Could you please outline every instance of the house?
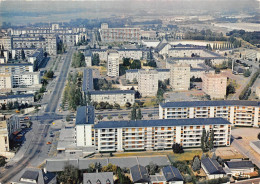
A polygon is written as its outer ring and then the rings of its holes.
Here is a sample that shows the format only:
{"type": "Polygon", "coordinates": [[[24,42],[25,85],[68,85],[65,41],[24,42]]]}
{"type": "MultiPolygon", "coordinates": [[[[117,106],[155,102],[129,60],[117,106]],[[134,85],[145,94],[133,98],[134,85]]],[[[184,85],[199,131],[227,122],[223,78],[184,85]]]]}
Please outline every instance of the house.
{"type": "Polygon", "coordinates": [[[102,172],[100,173],[84,173],[83,176],[83,184],[114,184],[113,177],[113,172],[102,172]]]}
{"type": "Polygon", "coordinates": [[[144,167],[140,165],[136,165],[130,168],[130,175],[133,182],[133,183],[138,184],[149,184],[150,182],[150,178],[148,173],[145,167],[144,167]]]}
{"type": "Polygon", "coordinates": [[[241,175],[250,173],[254,172],[254,164],[250,161],[246,160],[242,160],[236,161],[237,160],[233,161],[229,161],[224,163],[225,168],[229,169],[234,177],[236,175],[241,175]]]}
{"type": "Polygon", "coordinates": [[[44,184],[55,184],[57,183],[56,178],[56,174],[47,172],[48,173],[44,173],[43,170],[34,168],[25,168],[25,170],[23,173],[19,174],[16,175],[11,183],[12,184],[27,184],[31,183],[44,184]]]}
{"type": "Polygon", "coordinates": [[[184,180],[179,170],[176,168],[172,166],[167,166],[163,168],[162,167],[162,172],[164,177],[165,177],[167,183],[170,184],[183,184],[184,180]]]}
{"type": "Polygon", "coordinates": [[[206,158],[201,160],[201,166],[204,171],[209,179],[215,179],[224,177],[226,174],[222,167],[221,167],[217,161],[217,160],[209,158],[209,157],[206,158]]]}

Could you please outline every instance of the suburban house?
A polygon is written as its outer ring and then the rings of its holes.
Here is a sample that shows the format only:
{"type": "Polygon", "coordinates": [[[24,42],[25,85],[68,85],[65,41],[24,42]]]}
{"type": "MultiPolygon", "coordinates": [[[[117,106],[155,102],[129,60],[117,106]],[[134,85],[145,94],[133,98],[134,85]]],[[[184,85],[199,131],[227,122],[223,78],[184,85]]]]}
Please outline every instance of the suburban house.
{"type": "Polygon", "coordinates": [[[204,171],[209,179],[215,179],[225,177],[226,174],[222,167],[217,161],[217,160],[209,158],[209,157],[202,159],[201,162],[201,166],[204,171]]]}

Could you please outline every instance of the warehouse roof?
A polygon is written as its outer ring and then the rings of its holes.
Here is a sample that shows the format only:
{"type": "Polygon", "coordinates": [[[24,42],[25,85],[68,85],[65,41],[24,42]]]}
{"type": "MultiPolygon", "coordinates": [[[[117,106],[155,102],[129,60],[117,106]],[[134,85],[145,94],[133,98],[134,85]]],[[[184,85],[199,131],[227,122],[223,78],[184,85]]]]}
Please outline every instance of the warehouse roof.
{"type": "Polygon", "coordinates": [[[231,124],[230,122],[222,118],[197,118],[195,119],[167,119],[147,120],[141,120],[133,121],[135,120],[127,121],[102,121],[95,125],[94,124],[94,128],[98,129],[103,128],[115,128],[134,127],[145,127],[168,126],[172,126],[201,125],[216,125],[231,124]]]}
{"type": "Polygon", "coordinates": [[[251,106],[260,106],[260,102],[258,101],[233,100],[222,100],[218,101],[185,101],[171,102],[161,103],[160,106],[164,108],[181,107],[192,107],[215,106],[251,106]]]}

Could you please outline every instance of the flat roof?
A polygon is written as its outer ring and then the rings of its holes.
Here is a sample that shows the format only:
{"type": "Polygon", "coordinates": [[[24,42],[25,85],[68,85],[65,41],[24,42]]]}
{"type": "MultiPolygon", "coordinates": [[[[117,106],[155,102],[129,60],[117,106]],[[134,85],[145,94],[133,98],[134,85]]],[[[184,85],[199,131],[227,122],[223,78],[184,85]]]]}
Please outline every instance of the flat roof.
{"type": "Polygon", "coordinates": [[[227,165],[229,169],[235,169],[242,168],[240,169],[245,168],[254,168],[254,163],[253,165],[252,161],[244,160],[240,160],[242,161],[227,161],[226,164],[227,165]]]}
{"type": "Polygon", "coordinates": [[[77,108],[76,121],[76,125],[93,124],[94,124],[94,107],[92,106],[81,106],[77,108]]]}
{"type": "Polygon", "coordinates": [[[231,124],[230,122],[225,119],[221,118],[195,118],[193,119],[167,119],[147,120],[141,120],[133,121],[135,120],[125,121],[102,121],[97,124],[94,125],[95,130],[96,129],[107,128],[120,128],[149,127],[171,126],[190,126],[195,125],[193,126],[200,125],[220,125],[227,124],[227,125],[231,124]]]}
{"type": "Polygon", "coordinates": [[[3,63],[5,64],[0,64],[0,66],[24,66],[22,65],[27,66],[33,66],[33,64],[29,63],[3,63]]]}
{"type": "Polygon", "coordinates": [[[0,96],[0,100],[6,99],[19,98],[27,98],[34,97],[34,94],[22,94],[18,95],[12,95],[4,96],[0,96]]]}
{"type": "Polygon", "coordinates": [[[28,170],[24,172],[24,174],[20,177],[24,179],[36,180],[37,181],[39,174],[39,172],[37,171],[32,171],[28,170]]]}
{"type": "Polygon", "coordinates": [[[222,100],[218,101],[185,101],[171,102],[161,103],[160,106],[164,108],[181,107],[195,107],[212,106],[260,106],[260,102],[259,101],[255,101],[237,100],[222,100]]]}
{"type": "Polygon", "coordinates": [[[135,91],[133,90],[109,90],[107,91],[90,91],[91,96],[92,95],[96,95],[109,94],[135,94],[135,91]]]}
{"type": "Polygon", "coordinates": [[[169,62],[176,60],[198,60],[213,59],[211,60],[216,59],[227,59],[225,57],[217,56],[215,57],[171,57],[166,60],[169,62]]]}

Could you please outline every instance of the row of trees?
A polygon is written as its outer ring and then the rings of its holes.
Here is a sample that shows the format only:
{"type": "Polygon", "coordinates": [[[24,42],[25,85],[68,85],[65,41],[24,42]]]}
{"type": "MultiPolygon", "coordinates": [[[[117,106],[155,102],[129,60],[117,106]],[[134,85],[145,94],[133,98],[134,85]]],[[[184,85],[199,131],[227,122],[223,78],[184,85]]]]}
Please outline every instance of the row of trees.
{"type": "Polygon", "coordinates": [[[74,53],[72,58],[72,62],[71,66],[75,68],[84,67],[86,66],[85,59],[84,55],[80,52],[76,52],[78,53],[74,53]]]}
{"type": "Polygon", "coordinates": [[[94,85],[94,89],[97,90],[111,90],[112,88],[112,81],[108,81],[104,78],[105,79],[101,79],[95,78],[93,81],[94,85]]]}
{"type": "Polygon", "coordinates": [[[203,152],[206,152],[213,149],[214,147],[214,131],[212,128],[210,131],[206,131],[205,128],[203,128],[201,140],[201,148],[203,152]]]}
{"type": "Polygon", "coordinates": [[[1,110],[7,110],[18,109],[18,110],[27,108],[31,106],[32,105],[27,104],[29,103],[22,104],[24,103],[19,104],[18,101],[14,101],[16,102],[9,102],[6,104],[2,104],[1,106],[1,110]]]}
{"type": "Polygon", "coordinates": [[[141,120],[142,119],[142,115],[140,107],[138,107],[135,105],[133,105],[131,113],[131,120],[141,120]]]}
{"type": "Polygon", "coordinates": [[[113,104],[109,104],[108,102],[98,102],[100,103],[96,102],[93,102],[92,104],[95,108],[96,110],[105,109],[118,109],[119,110],[120,109],[120,105],[117,103],[116,102],[113,106],[113,104]]]}
{"type": "Polygon", "coordinates": [[[63,93],[62,106],[64,110],[65,104],[68,104],[68,108],[72,110],[76,110],[77,106],[82,105],[86,105],[87,100],[85,95],[82,94],[81,89],[82,75],[75,73],[74,75],[70,74],[69,73],[68,80],[63,93]]]}

